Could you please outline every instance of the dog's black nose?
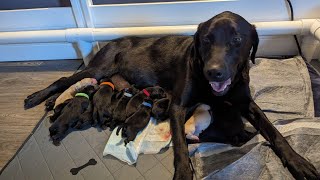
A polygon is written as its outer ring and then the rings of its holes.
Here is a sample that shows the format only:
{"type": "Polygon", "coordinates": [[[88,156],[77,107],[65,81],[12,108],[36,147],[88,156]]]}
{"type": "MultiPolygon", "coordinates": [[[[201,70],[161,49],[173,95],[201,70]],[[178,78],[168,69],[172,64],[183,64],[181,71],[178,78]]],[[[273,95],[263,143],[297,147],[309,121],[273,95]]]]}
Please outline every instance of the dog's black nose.
{"type": "Polygon", "coordinates": [[[217,68],[214,68],[207,70],[207,73],[208,77],[209,77],[216,80],[220,80],[224,78],[224,74],[225,74],[223,69],[217,68]]]}

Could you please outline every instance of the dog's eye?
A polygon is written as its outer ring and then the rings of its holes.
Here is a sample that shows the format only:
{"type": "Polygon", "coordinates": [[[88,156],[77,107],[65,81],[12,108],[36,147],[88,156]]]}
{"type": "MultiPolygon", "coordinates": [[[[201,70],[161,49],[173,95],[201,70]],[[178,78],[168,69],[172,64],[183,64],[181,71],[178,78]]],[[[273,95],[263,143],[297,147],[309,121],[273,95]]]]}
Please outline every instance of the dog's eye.
{"type": "Polygon", "coordinates": [[[203,42],[207,44],[210,43],[210,39],[208,38],[203,38],[203,42]]]}
{"type": "Polygon", "coordinates": [[[242,40],[243,39],[239,36],[237,36],[233,38],[232,43],[232,44],[236,45],[240,45],[242,40]]]}

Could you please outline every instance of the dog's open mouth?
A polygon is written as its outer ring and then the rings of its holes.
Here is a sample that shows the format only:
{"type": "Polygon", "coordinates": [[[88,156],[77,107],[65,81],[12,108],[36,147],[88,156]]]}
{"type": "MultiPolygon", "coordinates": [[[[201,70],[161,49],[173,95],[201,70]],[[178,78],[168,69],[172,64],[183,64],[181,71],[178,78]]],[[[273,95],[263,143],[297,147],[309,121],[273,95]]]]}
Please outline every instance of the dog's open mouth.
{"type": "Polygon", "coordinates": [[[228,88],[228,87],[231,83],[231,78],[228,79],[228,80],[220,82],[213,82],[215,81],[210,82],[210,84],[213,90],[214,91],[220,94],[221,93],[225,92],[228,88]]]}

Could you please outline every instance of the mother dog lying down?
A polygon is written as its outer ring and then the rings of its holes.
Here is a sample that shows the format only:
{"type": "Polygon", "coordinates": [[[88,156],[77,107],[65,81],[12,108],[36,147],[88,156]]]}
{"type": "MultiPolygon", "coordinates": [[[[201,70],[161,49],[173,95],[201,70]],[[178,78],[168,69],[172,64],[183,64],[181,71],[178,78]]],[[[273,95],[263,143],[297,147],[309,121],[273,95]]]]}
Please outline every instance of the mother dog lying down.
{"type": "Polygon", "coordinates": [[[249,87],[249,55],[252,48],[251,59],[254,62],[259,40],[255,28],[242,17],[231,12],[224,12],[200,24],[194,36],[171,36],[152,38],[127,37],[114,40],[99,51],[95,57],[84,70],[69,77],[63,77],[46,88],[27,97],[25,101],[25,109],[31,108],[39,104],[52,95],[63,91],[71,85],[84,78],[92,77],[98,80],[104,77],[110,77],[115,74],[119,74],[131,83],[141,88],[158,85],[166,89],[172,96],[172,101],[169,112],[174,146],[174,165],[175,169],[174,178],[184,180],[192,179],[192,172],[189,166],[188,152],[185,140],[184,125],[188,111],[197,103],[203,103],[211,106],[214,121],[205,132],[200,135],[200,141],[216,141],[237,144],[239,139],[247,140],[241,117],[246,118],[270,143],[274,151],[296,179],[319,179],[320,175],[312,164],[295,152],[284,138],[270,122],[251,97],[249,87]]]}

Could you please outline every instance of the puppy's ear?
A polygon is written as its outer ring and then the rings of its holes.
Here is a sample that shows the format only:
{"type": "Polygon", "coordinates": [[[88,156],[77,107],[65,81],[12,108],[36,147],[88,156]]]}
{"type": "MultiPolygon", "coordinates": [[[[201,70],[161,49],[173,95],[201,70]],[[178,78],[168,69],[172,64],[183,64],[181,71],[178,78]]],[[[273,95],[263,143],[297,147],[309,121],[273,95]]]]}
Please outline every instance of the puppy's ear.
{"type": "Polygon", "coordinates": [[[203,23],[200,23],[198,26],[197,30],[194,36],[194,49],[196,58],[201,60],[202,59],[199,51],[200,45],[200,35],[199,33],[201,32],[199,32],[201,28],[203,25],[203,23]]]}
{"type": "Polygon", "coordinates": [[[257,34],[256,28],[253,24],[251,30],[252,45],[252,48],[251,57],[250,57],[253,64],[255,64],[255,58],[258,47],[259,41],[258,32],[257,34]]]}

